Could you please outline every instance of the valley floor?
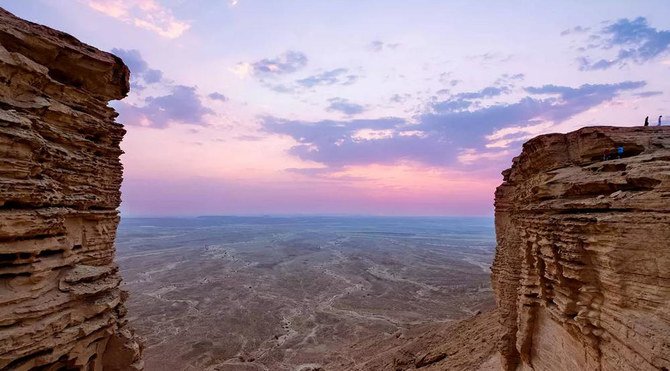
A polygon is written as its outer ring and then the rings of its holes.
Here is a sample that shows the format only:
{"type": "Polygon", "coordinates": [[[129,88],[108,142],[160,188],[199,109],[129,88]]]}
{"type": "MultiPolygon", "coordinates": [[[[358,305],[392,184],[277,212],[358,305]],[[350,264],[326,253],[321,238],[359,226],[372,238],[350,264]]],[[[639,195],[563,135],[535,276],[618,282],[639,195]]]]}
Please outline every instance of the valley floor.
{"type": "MultiPolygon", "coordinates": [[[[118,259],[130,298],[128,302],[130,323],[146,341],[145,360],[147,370],[260,370],[365,369],[371,361],[385,369],[394,352],[406,353],[402,344],[422,344],[421,334],[444,333],[457,321],[493,307],[488,268],[494,247],[491,219],[420,218],[213,218],[175,219],[123,219],[117,239],[118,259]]],[[[458,355],[450,347],[445,354],[448,362],[457,362],[458,355]]],[[[417,362],[410,358],[399,358],[398,362],[417,362]]],[[[488,316],[474,316],[475,322],[488,316]]]]}

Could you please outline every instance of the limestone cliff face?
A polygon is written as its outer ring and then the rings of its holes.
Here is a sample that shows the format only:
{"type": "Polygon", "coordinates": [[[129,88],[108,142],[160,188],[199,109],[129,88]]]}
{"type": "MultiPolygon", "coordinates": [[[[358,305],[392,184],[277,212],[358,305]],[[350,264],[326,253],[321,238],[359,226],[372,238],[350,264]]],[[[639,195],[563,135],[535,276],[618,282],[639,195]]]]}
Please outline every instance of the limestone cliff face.
{"type": "Polygon", "coordinates": [[[496,191],[496,225],[498,246],[493,268],[493,281],[503,333],[499,348],[505,369],[567,370],[668,370],[670,366],[670,127],[640,127],[632,128],[592,127],[563,135],[555,134],[540,136],[526,143],[520,156],[514,159],[512,168],[503,172],[504,182],[496,191]],[[624,148],[624,157],[603,160],[604,152],[620,146],[624,148]]]}
{"type": "Polygon", "coordinates": [[[129,71],[120,59],[84,44],[69,35],[19,19],[0,8],[0,368],[17,370],[42,369],[130,370],[141,368],[140,347],[123,319],[125,294],[119,289],[120,277],[114,261],[114,240],[117,226],[122,174],[119,144],[125,132],[122,126],[114,121],[117,114],[107,104],[109,100],[122,98],[127,94],[129,71]]]}

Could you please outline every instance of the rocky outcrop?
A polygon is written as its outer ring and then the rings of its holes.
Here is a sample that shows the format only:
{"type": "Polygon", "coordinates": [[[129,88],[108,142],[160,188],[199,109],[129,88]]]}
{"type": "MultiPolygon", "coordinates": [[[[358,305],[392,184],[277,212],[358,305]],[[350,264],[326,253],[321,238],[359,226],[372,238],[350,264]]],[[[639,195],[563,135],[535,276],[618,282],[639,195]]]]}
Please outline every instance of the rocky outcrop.
{"type": "Polygon", "coordinates": [[[496,214],[497,248],[492,277],[503,334],[499,348],[504,369],[566,370],[668,370],[670,366],[670,127],[638,127],[634,128],[590,127],[567,134],[542,135],[526,143],[510,169],[503,172],[504,182],[496,191],[496,214]],[[619,146],[625,149],[621,158],[611,151],[619,146]]]}
{"type": "Polygon", "coordinates": [[[119,289],[120,277],[114,261],[114,239],[119,218],[116,210],[120,203],[120,186],[122,175],[120,142],[125,132],[122,126],[114,121],[117,115],[107,104],[111,99],[120,99],[128,93],[129,71],[119,58],[83,44],[69,35],[19,19],[0,8],[0,369],[24,370],[41,369],[129,370],[142,368],[139,345],[124,319],[125,293],[119,289]]]}

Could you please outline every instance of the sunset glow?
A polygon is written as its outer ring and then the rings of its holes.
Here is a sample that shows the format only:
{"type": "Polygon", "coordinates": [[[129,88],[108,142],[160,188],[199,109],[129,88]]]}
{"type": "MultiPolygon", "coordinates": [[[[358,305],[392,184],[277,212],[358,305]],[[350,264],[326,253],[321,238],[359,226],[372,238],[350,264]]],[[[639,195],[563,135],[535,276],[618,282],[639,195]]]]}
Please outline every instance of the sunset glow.
{"type": "Polygon", "coordinates": [[[491,215],[494,190],[523,142],[539,134],[568,131],[587,125],[639,126],[647,115],[653,123],[662,113],[670,118],[669,79],[653,77],[670,75],[670,5],[667,1],[611,2],[562,2],[560,9],[529,2],[404,1],[116,0],[18,1],[0,0],[0,5],[19,16],[71,33],[74,37],[120,56],[132,71],[130,95],[122,101],[112,102],[128,132],[124,141],[123,215],[283,214],[491,215]]]}

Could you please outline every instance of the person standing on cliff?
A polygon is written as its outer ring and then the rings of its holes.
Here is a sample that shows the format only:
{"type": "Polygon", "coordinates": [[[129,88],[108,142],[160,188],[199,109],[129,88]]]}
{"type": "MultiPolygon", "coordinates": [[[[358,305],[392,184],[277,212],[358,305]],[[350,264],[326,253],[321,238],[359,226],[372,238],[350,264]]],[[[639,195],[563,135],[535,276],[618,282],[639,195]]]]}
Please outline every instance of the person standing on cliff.
{"type": "Polygon", "coordinates": [[[644,127],[649,126],[649,117],[648,115],[645,119],[644,126],[646,126],[644,127]]]}
{"type": "Polygon", "coordinates": [[[660,115],[658,119],[658,125],[656,126],[661,126],[662,124],[662,117],[664,116],[660,115]]]}

